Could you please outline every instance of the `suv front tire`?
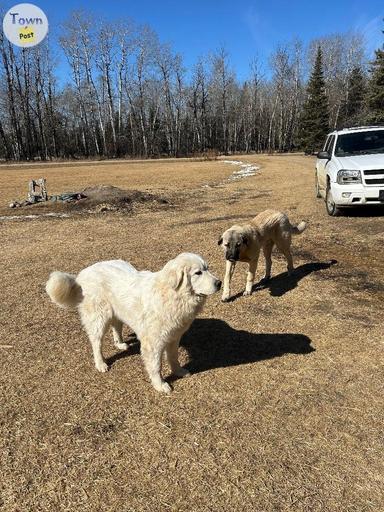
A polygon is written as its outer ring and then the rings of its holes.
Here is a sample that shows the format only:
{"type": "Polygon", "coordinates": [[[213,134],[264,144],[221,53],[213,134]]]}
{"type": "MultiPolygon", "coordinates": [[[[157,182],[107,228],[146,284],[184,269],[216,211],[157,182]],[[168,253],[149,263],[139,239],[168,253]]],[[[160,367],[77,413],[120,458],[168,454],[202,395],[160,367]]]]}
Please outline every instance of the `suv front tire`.
{"type": "Polygon", "coordinates": [[[331,189],[330,182],[328,181],[327,185],[325,202],[328,215],[332,216],[336,216],[340,215],[340,210],[336,205],[334,202],[331,189]]]}

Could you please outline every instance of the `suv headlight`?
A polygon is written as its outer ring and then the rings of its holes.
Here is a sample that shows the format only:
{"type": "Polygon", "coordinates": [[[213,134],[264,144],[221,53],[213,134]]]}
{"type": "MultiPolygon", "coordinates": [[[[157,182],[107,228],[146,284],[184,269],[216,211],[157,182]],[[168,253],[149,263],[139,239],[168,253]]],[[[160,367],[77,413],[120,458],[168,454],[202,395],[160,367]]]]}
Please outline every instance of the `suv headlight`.
{"type": "Polygon", "coordinates": [[[360,184],[362,183],[361,176],[361,171],[359,170],[339,170],[337,176],[337,183],[340,184],[360,184]]]}

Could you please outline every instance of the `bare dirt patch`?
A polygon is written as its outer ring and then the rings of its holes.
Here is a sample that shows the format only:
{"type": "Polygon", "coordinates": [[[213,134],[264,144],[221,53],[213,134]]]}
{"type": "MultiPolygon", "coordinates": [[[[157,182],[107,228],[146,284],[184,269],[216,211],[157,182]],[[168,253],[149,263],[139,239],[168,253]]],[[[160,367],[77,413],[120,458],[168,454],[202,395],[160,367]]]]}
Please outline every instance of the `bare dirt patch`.
{"type": "Polygon", "coordinates": [[[68,203],[67,207],[74,210],[83,209],[101,211],[108,211],[131,212],[135,204],[145,204],[154,207],[160,205],[169,205],[169,201],[165,198],[155,194],[134,190],[123,190],[115,186],[98,185],[100,186],[88,187],[81,192],[87,197],[79,202],[68,203]]]}
{"type": "MultiPolygon", "coordinates": [[[[109,185],[97,185],[95,186],[90,186],[78,192],[79,199],[69,200],[64,200],[57,199],[39,202],[34,204],[16,208],[9,210],[2,210],[3,213],[7,212],[9,217],[13,218],[18,216],[32,219],[35,216],[68,216],[62,214],[79,213],[96,213],[109,212],[132,213],[135,207],[145,205],[150,209],[162,206],[169,206],[169,201],[164,197],[146,192],[135,190],[124,190],[118,187],[109,185]]],[[[7,215],[3,215],[3,220],[6,220],[7,215]]]]}

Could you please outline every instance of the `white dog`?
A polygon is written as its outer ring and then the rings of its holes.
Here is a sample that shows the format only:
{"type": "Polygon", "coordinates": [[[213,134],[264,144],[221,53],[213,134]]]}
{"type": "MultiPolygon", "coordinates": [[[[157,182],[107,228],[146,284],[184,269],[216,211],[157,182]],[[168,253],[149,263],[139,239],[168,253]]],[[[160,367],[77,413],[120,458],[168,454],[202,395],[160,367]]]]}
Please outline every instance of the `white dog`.
{"type": "Polygon", "coordinates": [[[162,354],[165,350],[172,373],[181,378],[190,374],[180,366],[178,359],[178,348],[180,339],[203,306],[207,295],[213,294],[220,289],[222,283],[209,272],[207,264],[200,256],[190,253],[183,253],[170,261],[158,272],[138,271],[130,264],[121,260],[99,262],[83,270],[76,276],[60,272],[52,272],[46,286],[46,290],[52,301],[62,307],[78,307],[82,322],[91,342],[96,369],[105,373],[108,369],[101,350],[102,340],[108,327],[111,326],[115,345],[119,350],[125,350],[129,347],[122,340],[122,324],[128,324],[136,334],[141,343],[141,352],[147,372],[153,385],[156,390],[170,393],[171,387],[161,377],[162,354]]]}

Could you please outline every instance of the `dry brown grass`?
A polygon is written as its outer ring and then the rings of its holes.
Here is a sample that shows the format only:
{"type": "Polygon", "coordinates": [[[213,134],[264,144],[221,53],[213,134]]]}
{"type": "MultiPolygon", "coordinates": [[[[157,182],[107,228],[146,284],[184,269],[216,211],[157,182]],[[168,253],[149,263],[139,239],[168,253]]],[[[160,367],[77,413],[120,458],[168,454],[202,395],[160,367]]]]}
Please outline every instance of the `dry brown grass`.
{"type": "MultiPolygon", "coordinates": [[[[0,222],[2,285],[1,318],[1,503],[3,511],[124,511],[309,511],[383,511],[383,398],[382,335],[384,217],[352,215],[333,219],[326,217],[323,202],[313,199],[313,159],[300,156],[243,157],[262,166],[257,176],[216,187],[235,169],[221,162],[172,161],[103,163],[82,165],[2,167],[1,205],[24,196],[28,178],[46,176],[50,194],[103,183],[169,197],[176,207],[163,210],[141,209],[133,215],[114,213],[58,219],[0,222]],[[51,269],[75,272],[98,260],[123,257],[139,267],[154,270],[183,250],[202,253],[215,273],[223,275],[224,262],[216,240],[222,231],[237,220],[247,219],[268,206],[286,210],[293,221],[309,220],[308,230],[292,242],[298,268],[296,277],[276,276],[267,288],[256,290],[253,296],[222,305],[218,294],[210,298],[204,311],[184,339],[182,356],[193,372],[192,377],[174,382],[174,393],[169,397],[158,395],[147,382],[135,343],[128,354],[115,357],[111,342],[107,348],[113,362],[111,371],[104,375],[95,373],[88,343],[76,313],[60,310],[48,302],[43,286],[51,269]]],[[[237,271],[233,283],[234,295],[243,290],[245,276],[242,268],[237,271]]],[[[285,261],[275,254],[272,274],[284,272],[285,261]]]]}

